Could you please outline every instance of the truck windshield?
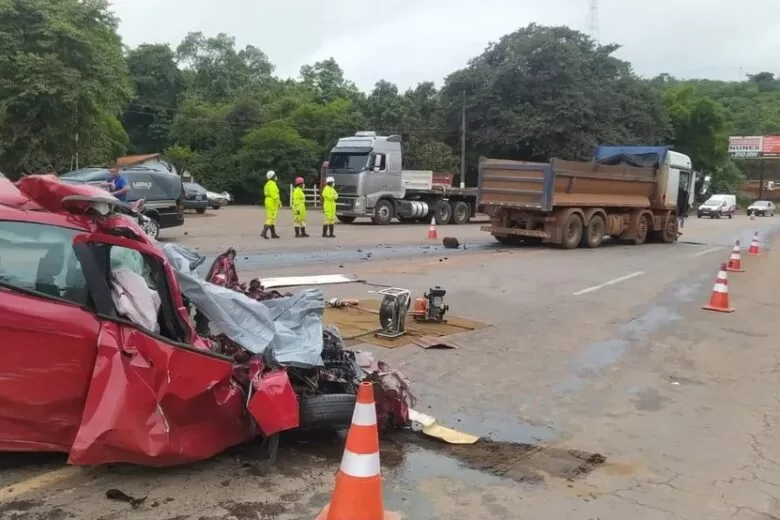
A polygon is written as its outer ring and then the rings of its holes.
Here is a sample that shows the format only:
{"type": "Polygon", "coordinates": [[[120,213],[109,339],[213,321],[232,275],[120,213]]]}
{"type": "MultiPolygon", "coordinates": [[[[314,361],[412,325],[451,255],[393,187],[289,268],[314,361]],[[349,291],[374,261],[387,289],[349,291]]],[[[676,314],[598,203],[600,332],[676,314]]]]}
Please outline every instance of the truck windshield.
{"type": "Polygon", "coordinates": [[[347,170],[350,172],[359,172],[365,169],[368,163],[369,154],[337,153],[331,153],[329,160],[328,168],[334,170],[347,170]]]}

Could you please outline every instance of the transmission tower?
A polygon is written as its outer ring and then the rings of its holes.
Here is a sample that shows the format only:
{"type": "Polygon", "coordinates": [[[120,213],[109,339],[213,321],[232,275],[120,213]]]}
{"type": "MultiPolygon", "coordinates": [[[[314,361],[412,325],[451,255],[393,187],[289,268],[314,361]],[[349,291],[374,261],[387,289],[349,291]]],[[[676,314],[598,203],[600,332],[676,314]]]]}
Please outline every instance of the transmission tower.
{"type": "Polygon", "coordinates": [[[587,28],[590,36],[594,41],[598,42],[599,38],[599,28],[598,5],[598,0],[588,0],[588,9],[587,28]]]}

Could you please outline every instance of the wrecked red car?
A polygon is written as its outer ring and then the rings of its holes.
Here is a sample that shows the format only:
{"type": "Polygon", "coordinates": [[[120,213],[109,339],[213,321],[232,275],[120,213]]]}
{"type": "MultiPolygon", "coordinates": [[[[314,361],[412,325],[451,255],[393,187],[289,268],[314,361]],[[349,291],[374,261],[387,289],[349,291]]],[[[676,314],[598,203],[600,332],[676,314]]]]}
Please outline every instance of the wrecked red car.
{"type": "MultiPolygon", "coordinates": [[[[196,330],[198,310],[184,297],[173,267],[157,244],[143,232],[129,207],[101,189],[89,186],[62,184],[52,175],[30,175],[16,183],[0,178],[0,333],[4,347],[0,387],[0,451],[60,451],[69,453],[70,464],[122,462],[159,466],[178,464],[208,458],[230,447],[257,437],[268,438],[286,430],[316,425],[328,407],[306,408],[307,400],[342,401],[348,408],[350,388],[359,380],[374,380],[379,386],[377,409],[386,424],[404,425],[408,419],[406,390],[382,390],[381,375],[372,367],[358,375],[355,353],[345,350],[332,331],[324,330],[321,367],[284,366],[217,333],[196,330]],[[129,262],[138,276],[118,276],[129,262]]],[[[325,422],[334,427],[350,418],[343,415],[325,422]]]]}

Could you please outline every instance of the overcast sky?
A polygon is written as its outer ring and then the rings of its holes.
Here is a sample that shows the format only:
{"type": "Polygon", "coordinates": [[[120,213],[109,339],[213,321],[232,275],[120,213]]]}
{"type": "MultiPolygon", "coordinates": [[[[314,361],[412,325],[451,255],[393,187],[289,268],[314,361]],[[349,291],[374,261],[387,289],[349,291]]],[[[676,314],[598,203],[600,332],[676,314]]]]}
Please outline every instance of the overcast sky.
{"type": "MultiPolygon", "coordinates": [[[[120,18],[120,32],[126,44],[132,47],[145,42],[165,42],[177,45],[189,31],[201,31],[208,36],[223,32],[235,36],[240,46],[251,44],[263,50],[275,65],[279,76],[296,76],[301,65],[333,56],[357,86],[368,91],[380,78],[395,82],[403,89],[429,79],[439,86],[447,74],[465,65],[468,59],[481,53],[488,43],[531,22],[548,25],[562,24],[588,32],[588,0],[408,0],[392,1],[340,0],[113,0],[114,10],[120,18]]],[[[778,47],[780,40],[780,0],[745,0],[717,2],[710,0],[599,0],[598,23],[600,41],[621,43],[620,57],[631,62],[638,73],[649,77],[665,72],[681,78],[700,77],[734,80],[745,74],[768,70],[780,74],[778,47]]]]}

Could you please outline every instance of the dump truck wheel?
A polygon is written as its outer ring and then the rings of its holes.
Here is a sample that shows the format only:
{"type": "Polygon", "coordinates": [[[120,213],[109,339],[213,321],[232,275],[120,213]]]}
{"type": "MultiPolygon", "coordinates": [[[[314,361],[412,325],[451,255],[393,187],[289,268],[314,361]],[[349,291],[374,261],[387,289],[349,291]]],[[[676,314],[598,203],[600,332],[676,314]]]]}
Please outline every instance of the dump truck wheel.
{"type": "Polygon", "coordinates": [[[633,239],[633,244],[638,245],[644,244],[647,240],[650,230],[650,221],[647,215],[641,215],[637,221],[636,227],[636,231],[635,235],[633,239]]]}
{"type": "Polygon", "coordinates": [[[679,237],[678,232],[678,224],[676,218],[670,218],[666,226],[660,233],[660,241],[663,243],[673,243],[677,241],[679,237]]]}
{"type": "Polygon", "coordinates": [[[604,219],[599,215],[594,215],[589,222],[582,236],[580,244],[582,247],[595,248],[599,247],[603,241],[605,232],[605,227],[606,225],[604,219]]]}
{"type": "Polygon", "coordinates": [[[561,245],[564,249],[573,249],[577,247],[582,239],[584,226],[582,218],[577,213],[572,213],[567,218],[563,226],[563,235],[561,245]]]}
{"type": "Polygon", "coordinates": [[[351,424],[356,401],[356,396],[352,394],[324,394],[320,395],[307,395],[301,396],[299,401],[300,427],[304,429],[337,429],[348,428],[351,424]]]}

